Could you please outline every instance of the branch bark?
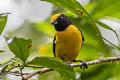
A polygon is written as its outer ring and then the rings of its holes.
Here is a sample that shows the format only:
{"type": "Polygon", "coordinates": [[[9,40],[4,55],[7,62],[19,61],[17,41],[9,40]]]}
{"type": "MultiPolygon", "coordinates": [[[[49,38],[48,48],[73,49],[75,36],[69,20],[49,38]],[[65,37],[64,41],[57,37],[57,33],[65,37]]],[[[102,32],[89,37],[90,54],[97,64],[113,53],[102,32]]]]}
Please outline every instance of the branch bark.
{"type": "MultiPolygon", "coordinates": [[[[89,65],[100,64],[105,63],[117,61],[120,61],[120,57],[108,57],[106,58],[101,58],[91,61],[86,62],[88,66],[89,65]]],[[[32,72],[25,76],[24,75],[24,80],[27,80],[33,76],[39,74],[45,73],[51,71],[53,71],[53,69],[45,68],[43,68],[37,71],[32,72]]],[[[79,63],[74,63],[69,65],[72,67],[79,67],[83,64],[79,63]]]]}

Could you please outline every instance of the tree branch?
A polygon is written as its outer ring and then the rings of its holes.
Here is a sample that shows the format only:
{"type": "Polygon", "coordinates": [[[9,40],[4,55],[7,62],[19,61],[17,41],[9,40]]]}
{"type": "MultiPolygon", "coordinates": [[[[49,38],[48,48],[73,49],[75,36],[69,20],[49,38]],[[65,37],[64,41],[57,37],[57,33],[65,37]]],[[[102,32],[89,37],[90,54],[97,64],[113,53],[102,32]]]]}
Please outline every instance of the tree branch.
{"type": "MultiPolygon", "coordinates": [[[[88,64],[86,65],[91,65],[104,63],[118,61],[120,61],[120,57],[108,57],[106,58],[101,58],[91,61],[85,62],[88,64]]],[[[30,78],[35,75],[45,73],[51,71],[53,71],[53,69],[45,68],[44,68],[40,69],[40,70],[29,73],[25,76],[24,75],[24,80],[26,80],[30,78]]],[[[78,67],[82,65],[81,63],[74,63],[69,65],[72,67],[78,67]]]]}
{"type": "Polygon", "coordinates": [[[33,76],[39,74],[45,73],[51,71],[53,71],[53,69],[45,68],[43,68],[37,71],[32,72],[25,76],[24,79],[25,80],[27,80],[33,76]]]}

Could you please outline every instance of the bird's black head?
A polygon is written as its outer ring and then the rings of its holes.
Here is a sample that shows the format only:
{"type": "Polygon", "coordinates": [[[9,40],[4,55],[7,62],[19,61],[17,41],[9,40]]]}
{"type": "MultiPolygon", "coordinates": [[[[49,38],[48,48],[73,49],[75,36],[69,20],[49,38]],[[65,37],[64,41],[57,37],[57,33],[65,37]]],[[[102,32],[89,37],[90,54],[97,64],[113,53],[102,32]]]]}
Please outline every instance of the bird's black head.
{"type": "Polygon", "coordinates": [[[71,20],[67,18],[68,17],[63,14],[57,14],[55,15],[51,18],[51,24],[54,25],[54,26],[57,32],[58,31],[62,31],[66,29],[70,24],[72,24],[71,20]]]}

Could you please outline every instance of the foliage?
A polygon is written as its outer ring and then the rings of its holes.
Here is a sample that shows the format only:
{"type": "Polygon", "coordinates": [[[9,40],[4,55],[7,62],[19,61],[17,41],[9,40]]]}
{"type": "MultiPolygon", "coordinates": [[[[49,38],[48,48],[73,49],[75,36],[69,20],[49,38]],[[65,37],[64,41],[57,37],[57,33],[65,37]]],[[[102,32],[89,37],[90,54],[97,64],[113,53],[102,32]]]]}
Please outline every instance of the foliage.
{"type": "MultiPolygon", "coordinates": [[[[41,66],[56,70],[59,73],[63,76],[63,79],[67,80],[71,80],[71,79],[75,80],[75,73],[76,71],[81,73],[81,75],[80,80],[97,80],[105,80],[110,79],[112,80],[115,76],[115,79],[120,79],[119,75],[120,71],[119,69],[120,65],[114,64],[111,65],[109,64],[96,65],[92,67],[90,67],[86,70],[81,72],[80,68],[75,68],[75,70],[68,65],[66,64],[62,61],[56,58],[50,57],[35,57],[34,59],[30,60],[29,61],[29,57],[31,57],[31,54],[38,53],[39,51],[40,55],[50,56],[54,56],[52,54],[51,42],[49,42],[50,39],[54,37],[55,31],[54,29],[50,24],[49,18],[43,22],[39,23],[32,23],[33,25],[29,27],[35,28],[40,34],[39,37],[37,32],[37,38],[35,38],[36,42],[34,43],[31,42],[35,39],[33,38],[28,40],[23,38],[14,37],[12,41],[13,42],[8,43],[9,48],[16,58],[9,61],[1,66],[0,67],[4,67],[2,69],[2,73],[0,73],[0,76],[5,74],[9,72],[15,68],[21,69],[14,74],[15,76],[19,75],[23,77],[21,74],[23,69],[25,68],[32,67],[32,69],[37,70],[33,68],[35,67],[40,68],[41,66]],[[39,44],[38,43],[37,39],[43,37],[47,44],[39,44]],[[36,44],[38,44],[38,45],[36,51],[32,51],[32,45],[33,47],[35,43],[36,44]]],[[[119,37],[115,30],[113,29],[109,26],[100,21],[98,21],[102,18],[108,17],[112,19],[113,17],[119,19],[120,19],[120,13],[119,9],[120,1],[118,0],[115,1],[111,0],[100,0],[96,1],[92,0],[87,4],[83,6],[78,2],[75,0],[41,0],[51,3],[58,8],[55,10],[53,10],[52,15],[53,15],[58,12],[63,13],[69,17],[72,21],[75,26],[80,27],[80,28],[83,33],[85,39],[85,43],[84,43],[81,51],[80,54],[77,59],[85,59],[86,61],[95,59],[100,57],[107,56],[111,56],[116,55],[111,51],[119,49],[118,50],[118,52],[120,48],[119,46],[114,44],[103,37],[102,37],[99,29],[98,26],[99,25],[104,28],[110,30],[115,33],[116,36],[119,42],[119,37]],[[110,43],[111,45],[105,44],[103,40],[103,39],[110,43]]],[[[5,16],[0,15],[0,36],[3,31],[7,21],[7,15],[5,16]]],[[[6,50],[0,50],[1,55],[6,50]]],[[[42,80],[49,80],[46,77],[42,80]]],[[[33,34],[36,35],[36,33],[33,34]]],[[[42,76],[44,75],[39,75],[42,76]]],[[[50,75],[45,75],[48,76],[50,75]]]]}
{"type": "Polygon", "coordinates": [[[50,68],[55,70],[59,72],[61,75],[62,77],[63,75],[64,79],[71,79],[75,80],[75,74],[72,67],[71,67],[58,59],[57,59],[50,57],[37,57],[30,62],[29,63],[29,64],[36,65],[37,65],[50,68]],[[38,62],[39,62],[39,63],[38,64],[38,62]],[[49,64],[48,65],[48,63],[49,63],[49,64]]]}
{"type": "Polygon", "coordinates": [[[3,16],[4,15],[0,14],[0,36],[3,31],[7,21],[7,15],[3,16]]]}
{"type": "Polygon", "coordinates": [[[16,55],[16,57],[20,59],[24,62],[26,61],[26,60],[29,56],[32,45],[32,41],[31,40],[27,40],[18,38],[15,37],[11,43],[9,45],[10,50],[16,55]]]}
{"type": "Polygon", "coordinates": [[[1,53],[6,51],[0,50],[0,54],[1,53]]]}
{"type": "Polygon", "coordinates": [[[119,9],[120,1],[118,0],[117,0],[114,2],[113,0],[109,0],[101,1],[103,0],[98,0],[98,1],[95,6],[91,12],[91,15],[96,19],[97,19],[108,16],[114,17],[119,19],[120,18],[120,14],[119,16],[120,12],[119,9]],[[113,3],[114,3],[114,4],[113,5],[113,3]]]}

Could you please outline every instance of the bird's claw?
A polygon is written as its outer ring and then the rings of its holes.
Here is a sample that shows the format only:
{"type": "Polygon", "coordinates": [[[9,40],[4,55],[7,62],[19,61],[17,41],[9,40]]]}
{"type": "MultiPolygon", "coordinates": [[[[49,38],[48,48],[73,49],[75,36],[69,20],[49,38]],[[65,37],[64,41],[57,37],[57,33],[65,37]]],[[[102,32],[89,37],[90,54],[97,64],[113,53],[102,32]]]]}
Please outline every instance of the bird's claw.
{"type": "Polygon", "coordinates": [[[88,67],[88,66],[86,62],[82,60],[81,63],[83,64],[79,67],[82,69],[87,69],[88,67]]]}

